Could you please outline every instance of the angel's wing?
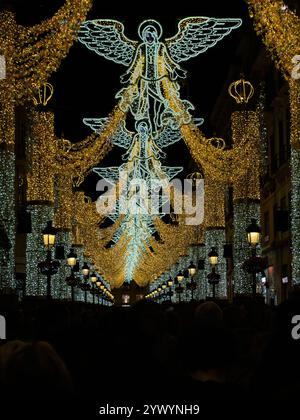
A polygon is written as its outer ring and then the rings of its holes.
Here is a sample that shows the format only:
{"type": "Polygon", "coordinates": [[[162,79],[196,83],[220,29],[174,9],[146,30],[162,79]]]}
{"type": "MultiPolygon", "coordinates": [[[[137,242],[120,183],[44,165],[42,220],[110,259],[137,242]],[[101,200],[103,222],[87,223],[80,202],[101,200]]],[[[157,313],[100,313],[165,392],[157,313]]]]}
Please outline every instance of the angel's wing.
{"type": "Polygon", "coordinates": [[[105,58],[126,66],[130,65],[134,57],[135,51],[138,45],[138,41],[133,41],[127,38],[124,34],[124,27],[122,23],[114,20],[102,20],[98,19],[96,20],[86,21],[80,28],[78,36],[78,40],[88,48],[94,51],[105,58]]]}
{"type": "MultiPolygon", "coordinates": [[[[128,149],[131,144],[133,139],[134,133],[128,130],[127,129],[123,120],[117,130],[113,136],[111,140],[113,144],[123,148],[128,149]]],[[[95,132],[99,135],[104,130],[107,123],[109,119],[107,118],[84,118],[83,120],[84,124],[88,126],[95,132]]]]}
{"type": "Polygon", "coordinates": [[[83,123],[91,128],[95,133],[100,134],[103,130],[105,126],[105,125],[108,121],[108,118],[84,118],[83,121],[83,123]]]}
{"type": "Polygon", "coordinates": [[[170,125],[165,126],[158,135],[155,139],[155,144],[161,149],[169,146],[179,141],[182,137],[179,126],[175,126],[172,124],[168,124],[170,125]]]}
{"type": "Polygon", "coordinates": [[[112,184],[113,185],[117,182],[119,181],[119,167],[107,167],[101,168],[103,167],[99,167],[97,168],[93,168],[93,172],[97,173],[100,177],[106,180],[107,182],[112,184]]]}
{"type": "Polygon", "coordinates": [[[242,19],[229,19],[202,17],[189,17],[191,18],[186,18],[180,21],[178,25],[178,31],[175,36],[166,40],[166,44],[171,58],[176,62],[185,61],[204,52],[209,48],[213,47],[217,42],[221,40],[233,30],[239,27],[242,23],[242,19]]]}
{"type": "MultiPolygon", "coordinates": [[[[165,126],[163,130],[160,132],[155,140],[156,145],[161,149],[173,144],[179,141],[182,137],[182,136],[179,125],[170,124],[166,126],[165,126]]],[[[203,118],[194,118],[193,120],[196,126],[200,126],[203,124],[204,120],[203,118]]]]}
{"type": "Polygon", "coordinates": [[[117,131],[114,135],[112,141],[113,144],[128,150],[132,142],[134,136],[134,132],[129,131],[126,127],[124,121],[122,121],[117,131]]]}

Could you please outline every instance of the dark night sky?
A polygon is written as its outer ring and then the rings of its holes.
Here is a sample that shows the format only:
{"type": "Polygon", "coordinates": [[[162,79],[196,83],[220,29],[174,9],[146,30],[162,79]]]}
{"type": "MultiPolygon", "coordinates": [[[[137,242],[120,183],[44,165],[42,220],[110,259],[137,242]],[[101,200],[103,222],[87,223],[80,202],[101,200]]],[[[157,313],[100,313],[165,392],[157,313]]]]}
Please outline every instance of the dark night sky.
{"type": "MultiPolygon", "coordinates": [[[[94,5],[86,19],[107,18],[112,18],[120,21],[124,24],[126,36],[134,40],[138,39],[137,28],[142,20],[152,18],[158,20],[161,24],[166,38],[174,35],[177,31],[177,24],[180,19],[190,16],[229,17],[239,17],[243,19],[243,25],[226,37],[214,47],[199,56],[181,64],[188,72],[188,77],[182,89],[182,98],[188,99],[194,104],[196,109],[194,115],[206,119],[202,129],[209,137],[214,134],[209,119],[216,100],[227,79],[230,66],[236,61],[236,49],[240,39],[246,31],[253,31],[248,15],[247,6],[243,0],[214,0],[182,1],[181,5],[176,5],[171,2],[156,1],[142,2],[140,8],[134,7],[124,0],[122,3],[94,0],[94,5]]],[[[108,61],[94,53],[77,41],[72,47],[67,57],[62,63],[58,71],[50,78],[55,88],[55,93],[50,106],[55,111],[57,136],[63,134],[72,141],[78,141],[90,134],[89,130],[82,122],[83,117],[105,117],[112,109],[116,102],[114,96],[121,86],[119,78],[126,68],[121,65],[108,61]]],[[[45,18],[49,17],[63,4],[63,0],[10,0],[14,5],[18,22],[24,24],[34,24],[45,18]]],[[[169,156],[166,164],[188,166],[190,162],[190,156],[182,140],[179,144],[170,147],[166,150],[169,156]]],[[[115,148],[103,162],[102,166],[117,165],[120,161],[121,151],[115,148]]]]}

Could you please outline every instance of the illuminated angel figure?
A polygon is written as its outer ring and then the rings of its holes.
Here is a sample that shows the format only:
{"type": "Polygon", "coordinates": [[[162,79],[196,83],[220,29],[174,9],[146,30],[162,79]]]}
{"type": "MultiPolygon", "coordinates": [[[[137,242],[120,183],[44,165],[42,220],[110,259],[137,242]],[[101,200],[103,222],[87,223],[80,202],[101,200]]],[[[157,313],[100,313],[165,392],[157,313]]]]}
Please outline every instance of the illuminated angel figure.
{"type": "Polygon", "coordinates": [[[125,36],[122,23],[112,20],[94,20],[85,22],[82,26],[79,35],[79,41],[98,54],[110,60],[128,67],[127,71],[121,78],[121,82],[128,85],[118,92],[116,97],[120,99],[120,106],[124,112],[129,108],[136,121],[148,119],[153,138],[162,126],[175,120],[180,124],[189,123],[190,119],[189,111],[193,109],[193,105],[189,101],[181,100],[182,107],[176,114],[171,108],[170,104],[172,100],[163,89],[164,78],[168,78],[174,83],[177,101],[179,97],[179,87],[177,80],[186,76],[186,72],[177,64],[194,57],[212,47],[243,22],[239,19],[225,19],[202,17],[190,17],[179,21],[177,34],[161,43],[162,27],[156,20],[147,20],[141,23],[138,29],[138,33],[142,42],[132,41],[125,36]]]}

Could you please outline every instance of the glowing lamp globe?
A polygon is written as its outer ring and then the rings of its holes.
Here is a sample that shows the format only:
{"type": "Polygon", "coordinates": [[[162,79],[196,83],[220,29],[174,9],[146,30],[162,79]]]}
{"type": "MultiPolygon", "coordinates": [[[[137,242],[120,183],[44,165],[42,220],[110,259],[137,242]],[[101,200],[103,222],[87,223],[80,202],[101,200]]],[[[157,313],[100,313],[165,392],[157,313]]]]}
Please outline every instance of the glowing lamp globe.
{"type": "Polygon", "coordinates": [[[43,241],[45,246],[49,247],[53,247],[55,244],[55,242],[57,230],[53,227],[52,222],[53,221],[48,221],[46,226],[44,230],[42,231],[43,237],[43,241]]]}

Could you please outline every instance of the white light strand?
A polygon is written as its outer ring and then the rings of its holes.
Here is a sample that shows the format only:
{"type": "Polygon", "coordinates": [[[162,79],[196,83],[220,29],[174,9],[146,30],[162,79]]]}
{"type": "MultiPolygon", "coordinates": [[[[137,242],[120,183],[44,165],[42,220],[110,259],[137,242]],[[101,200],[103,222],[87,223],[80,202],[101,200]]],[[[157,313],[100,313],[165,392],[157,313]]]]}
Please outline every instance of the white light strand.
{"type": "MultiPolygon", "coordinates": [[[[79,267],[79,272],[74,273],[75,276],[79,278],[81,283],[83,281],[82,276],[82,267],[85,261],[83,256],[84,250],[83,246],[73,246],[74,251],[77,255],[77,260],[79,267]]],[[[81,287],[77,286],[74,290],[74,297],[76,301],[79,301],[84,302],[84,291],[79,288],[81,287]]],[[[69,268],[69,273],[71,273],[70,269],[69,268]]]]}
{"type": "Polygon", "coordinates": [[[198,268],[198,264],[199,260],[204,260],[208,257],[205,254],[206,250],[206,246],[197,246],[197,259],[193,262],[196,264],[197,268],[197,273],[195,277],[195,281],[197,282],[196,296],[197,300],[202,300],[206,298],[207,288],[207,279],[205,274],[206,274],[204,267],[201,269],[198,268]]]}
{"type": "Polygon", "coordinates": [[[53,290],[52,288],[53,293],[52,295],[54,298],[59,300],[68,299],[71,297],[71,288],[67,284],[65,280],[70,274],[70,269],[67,263],[66,257],[70,250],[70,232],[64,231],[58,231],[56,237],[56,246],[64,246],[64,252],[65,260],[57,260],[60,262],[60,266],[56,275],[54,275],[52,280],[53,290]]]}
{"type": "MultiPolygon", "coordinates": [[[[241,202],[234,202],[234,241],[233,252],[234,274],[234,294],[252,294],[252,279],[251,275],[244,271],[241,267],[245,260],[251,256],[251,250],[247,238],[246,228],[250,225],[252,218],[256,220],[257,224],[260,225],[260,204],[256,202],[247,201],[241,202]]],[[[257,249],[258,256],[260,252],[260,246],[257,249]]]]}
{"type": "Polygon", "coordinates": [[[268,173],[268,137],[266,124],[265,113],[265,106],[266,100],[265,87],[263,83],[261,83],[260,88],[260,93],[259,97],[257,110],[259,118],[261,136],[260,134],[260,146],[261,166],[261,175],[264,176],[268,173]]]}
{"type": "Polygon", "coordinates": [[[9,243],[10,248],[6,250],[0,248],[0,288],[15,288],[15,243],[16,225],[15,202],[15,155],[13,151],[0,148],[0,222],[6,233],[9,243]]]}
{"type": "Polygon", "coordinates": [[[214,246],[218,254],[218,263],[216,267],[216,271],[220,276],[220,280],[218,285],[216,285],[216,297],[221,298],[227,298],[227,270],[226,261],[223,257],[224,245],[226,241],[225,236],[225,229],[210,229],[205,232],[205,247],[206,251],[205,266],[205,270],[207,286],[208,296],[212,296],[212,286],[208,284],[207,276],[211,271],[211,267],[209,263],[208,254],[214,246]]]}
{"type": "Polygon", "coordinates": [[[292,188],[291,207],[291,226],[292,248],[292,278],[294,284],[300,284],[300,149],[292,148],[291,153],[291,161],[290,165],[291,173],[291,184],[292,188]]]}
{"type": "Polygon", "coordinates": [[[32,232],[27,234],[26,245],[26,295],[31,296],[45,296],[47,287],[47,277],[41,273],[40,268],[38,268],[38,264],[46,260],[46,250],[43,241],[42,231],[45,227],[48,221],[53,220],[53,206],[38,204],[40,205],[29,205],[28,209],[31,213],[31,220],[32,232]]]}

